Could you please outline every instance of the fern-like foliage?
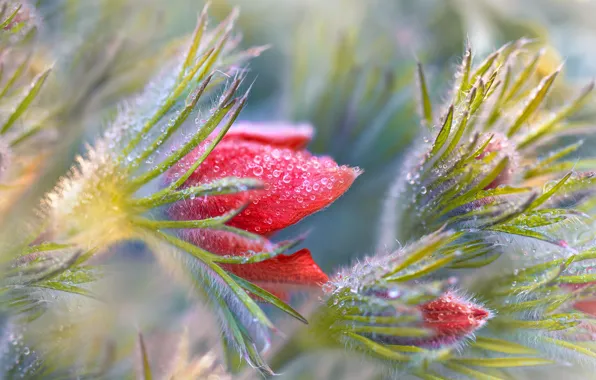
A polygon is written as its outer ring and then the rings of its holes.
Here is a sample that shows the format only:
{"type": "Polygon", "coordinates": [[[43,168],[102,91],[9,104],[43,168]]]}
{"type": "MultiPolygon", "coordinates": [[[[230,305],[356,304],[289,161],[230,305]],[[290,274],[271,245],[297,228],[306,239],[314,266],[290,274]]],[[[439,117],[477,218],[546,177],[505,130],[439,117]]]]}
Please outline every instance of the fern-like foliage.
{"type": "Polygon", "coordinates": [[[430,99],[423,71],[419,66],[419,83],[422,121],[429,129],[422,132],[421,142],[413,148],[391,189],[385,206],[380,249],[394,247],[396,241],[407,242],[412,241],[445,225],[452,229],[478,232],[481,237],[511,235],[531,238],[565,247],[568,243],[557,238],[550,231],[555,224],[580,215],[579,208],[590,209],[593,190],[593,179],[589,173],[581,174],[593,164],[592,158],[572,160],[568,158],[580,145],[574,144],[556,152],[544,155],[545,147],[569,128],[565,120],[584,104],[593,88],[593,84],[586,86],[573,101],[552,112],[543,109],[548,94],[561,68],[543,77],[535,72],[542,53],[529,54],[528,41],[520,40],[504,46],[477,65],[473,67],[471,49],[466,50],[449,105],[445,106],[440,119],[430,99]]]}
{"type": "Polygon", "coordinates": [[[39,21],[33,6],[17,1],[2,1],[0,5],[0,47],[3,51],[0,74],[0,101],[2,106],[0,112],[0,176],[2,196],[0,207],[4,214],[36,176],[41,162],[49,153],[48,144],[48,133],[52,132],[51,124],[44,122],[45,111],[37,106],[37,98],[50,73],[50,68],[39,64],[39,60],[33,49],[39,21]]]}
{"type": "MultiPolygon", "coordinates": [[[[535,72],[541,52],[531,55],[528,41],[521,40],[506,45],[475,66],[470,47],[466,50],[451,98],[438,119],[421,66],[418,73],[423,131],[420,143],[411,150],[386,201],[379,252],[338,273],[325,287],[327,294],[320,308],[311,315],[311,334],[301,328],[291,341],[305,351],[325,347],[346,348],[368,357],[380,359],[389,373],[396,377],[412,376],[424,379],[507,379],[538,373],[543,368],[563,368],[570,364],[592,371],[594,364],[594,317],[589,306],[593,302],[594,264],[593,234],[589,231],[579,239],[577,230],[585,231],[593,208],[594,182],[590,170],[594,160],[567,158],[580,147],[577,143],[558,150],[551,145],[572,127],[564,121],[586,103],[594,84],[587,85],[573,101],[552,112],[546,111],[547,95],[561,69],[542,77],[535,72]]],[[[297,353],[283,348],[273,361],[279,367],[297,353]]]]}
{"type": "MultiPolygon", "coordinates": [[[[206,251],[179,238],[171,230],[204,228],[222,229],[239,234],[243,232],[224,225],[241,210],[235,210],[220,216],[201,220],[173,221],[165,219],[161,210],[172,203],[210,195],[231,194],[261,187],[261,183],[252,179],[225,178],[205,185],[181,188],[184,183],[219,143],[246,104],[248,91],[237,95],[245,77],[241,66],[245,60],[260,53],[260,48],[235,52],[240,39],[232,33],[237,10],[211,31],[207,29],[206,7],[199,17],[195,31],[183,51],[176,54],[138,96],[123,104],[102,138],[88,148],[88,152],[45,198],[40,213],[42,233],[35,238],[43,244],[24,247],[10,266],[3,286],[8,292],[5,305],[13,312],[31,319],[38,317],[45,309],[40,307],[53,292],[92,296],[92,292],[88,286],[100,272],[95,266],[80,266],[96,252],[103,252],[113,244],[124,240],[139,239],[146,242],[157,254],[163,264],[195,286],[196,291],[219,312],[226,342],[248,362],[266,372],[270,371],[260,356],[260,351],[267,346],[274,326],[253,298],[271,303],[300,320],[304,320],[300,315],[272,294],[247,281],[225,271],[221,264],[248,264],[263,261],[282,253],[294,243],[285,244],[270,252],[259,252],[247,257],[220,256],[206,251]],[[202,157],[165,186],[160,177],[208,137],[212,137],[202,157]],[[47,291],[39,295],[38,288],[47,291]]],[[[32,93],[36,93],[46,74],[34,82],[32,93]]]]}

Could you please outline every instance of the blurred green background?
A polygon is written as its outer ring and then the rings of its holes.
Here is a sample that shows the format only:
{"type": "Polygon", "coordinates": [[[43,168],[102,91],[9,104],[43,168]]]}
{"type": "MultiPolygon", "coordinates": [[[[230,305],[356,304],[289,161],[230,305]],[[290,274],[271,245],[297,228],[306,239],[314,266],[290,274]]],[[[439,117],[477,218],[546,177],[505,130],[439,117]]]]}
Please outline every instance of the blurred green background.
{"type": "MultiPolygon", "coordinates": [[[[316,127],[317,136],[309,148],[318,154],[331,154],[339,163],[362,167],[364,173],[349,192],[329,208],[286,231],[281,238],[309,231],[305,245],[311,249],[316,260],[327,272],[373,251],[383,195],[399,167],[397,163],[419,128],[412,89],[415,82],[414,69],[417,59],[424,64],[435,101],[440,101],[466,43],[470,42],[478,59],[508,41],[522,37],[532,38],[548,46],[539,70],[549,71],[565,61],[564,79],[558,86],[557,93],[563,96],[589,80],[596,72],[593,47],[596,41],[596,26],[591,19],[596,12],[596,2],[588,0],[411,0],[214,0],[211,4],[210,17],[221,21],[235,5],[242,9],[237,29],[242,31],[244,47],[270,45],[269,49],[248,65],[249,79],[257,78],[247,106],[241,117],[246,120],[273,121],[279,120],[308,121],[316,127]]],[[[47,50],[67,58],[80,45],[88,46],[74,62],[58,59],[58,76],[84,76],[92,72],[97,75],[83,87],[57,89],[85,106],[71,109],[73,125],[64,129],[68,132],[64,144],[71,150],[70,160],[81,149],[83,141],[93,140],[102,128],[102,122],[123,94],[131,94],[140,89],[180,38],[191,32],[203,3],[195,0],[99,0],[95,1],[39,0],[45,24],[42,35],[47,50]]],[[[63,160],[54,173],[59,174],[70,162],[63,160]]],[[[64,83],[81,83],[75,79],[64,83]]]]}

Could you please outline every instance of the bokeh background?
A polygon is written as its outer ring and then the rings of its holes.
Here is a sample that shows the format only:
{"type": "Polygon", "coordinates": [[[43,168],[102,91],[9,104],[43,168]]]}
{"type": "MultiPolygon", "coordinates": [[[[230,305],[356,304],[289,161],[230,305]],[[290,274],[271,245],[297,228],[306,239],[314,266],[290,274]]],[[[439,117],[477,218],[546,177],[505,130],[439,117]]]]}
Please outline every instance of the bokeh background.
{"type": "MultiPolygon", "coordinates": [[[[420,61],[425,67],[433,101],[444,99],[466,43],[472,44],[477,60],[509,41],[523,37],[533,39],[546,49],[538,68],[547,73],[565,62],[563,74],[554,91],[553,98],[564,98],[596,76],[596,1],[582,0],[212,0],[210,14],[214,20],[221,20],[237,5],[241,11],[237,29],[243,32],[243,47],[269,45],[266,51],[247,66],[249,82],[256,79],[247,107],[240,116],[244,120],[280,122],[310,122],[316,129],[316,137],[309,148],[318,154],[331,154],[339,163],[360,167],[365,171],[348,193],[330,207],[283,232],[281,239],[308,232],[304,245],[310,248],[316,261],[329,273],[380,248],[376,242],[383,199],[389,185],[398,173],[400,161],[419,128],[414,89],[416,62],[420,61]]],[[[168,55],[173,53],[193,29],[203,1],[193,0],[38,0],[42,20],[41,49],[50,60],[55,60],[55,73],[50,88],[41,95],[49,102],[59,94],[61,98],[58,154],[50,160],[44,178],[29,196],[34,198],[53,186],[55,180],[67,171],[77,154],[84,152],[84,143],[93,141],[101,133],[120,100],[140,90],[168,55]]],[[[329,360],[318,378],[344,378],[342,373],[351,373],[355,378],[369,370],[356,363],[346,367],[329,360]]],[[[130,244],[117,248],[121,255],[130,258],[147,257],[142,244],[130,244]]],[[[582,111],[581,121],[596,115],[594,104],[582,111]]],[[[177,299],[166,296],[172,304],[171,310],[178,310],[177,299]]],[[[583,149],[595,149],[589,137],[583,149]]]]}
{"type": "MultiPolygon", "coordinates": [[[[211,6],[211,17],[222,20],[233,7],[240,7],[239,27],[245,47],[268,45],[269,49],[248,65],[249,77],[256,80],[248,106],[240,117],[247,120],[311,122],[318,133],[310,149],[320,154],[332,154],[338,162],[361,167],[364,172],[349,193],[329,208],[285,232],[286,237],[309,231],[306,243],[323,269],[330,271],[376,249],[375,239],[382,198],[390,180],[395,176],[399,161],[418,128],[414,94],[416,60],[424,64],[434,99],[441,101],[467,40],[480,58],[506,42],[523,37],[533,39],[547,47],[539,68],[546,72],[565,62],[564,80],[559,82],[557,92],[561,97],[596,75],[596,25],[593,21],[596,2],[588,0],[421,0],[415,1],[359,0],[213,0],[211,6]]],[[[77,100],[69,111],[74,125],[83,117],[85,129],[63,126],[68,137],[63,140],[72,157],[81,149],[82,142],[92,140],[102,128],[102,113],[108,114],[123,94],[134,93],[157,68],[163,54],[168,54],[193,27],[203,2],[192,0],[98,0],[94,1],[40,0],[39,4],[45,21],[44,39],[49,49],[67,58],[58,72],[71,78],[63,84],[77,87],[55,89],[77,100]],[[82,45],[87,47],[73,64],[69,57],[82,45]],[[73,75],[86,79],[72,80],[73,75]]],[[[70,164],[61,156],[62,164],[56,172],[70,164]]]]}

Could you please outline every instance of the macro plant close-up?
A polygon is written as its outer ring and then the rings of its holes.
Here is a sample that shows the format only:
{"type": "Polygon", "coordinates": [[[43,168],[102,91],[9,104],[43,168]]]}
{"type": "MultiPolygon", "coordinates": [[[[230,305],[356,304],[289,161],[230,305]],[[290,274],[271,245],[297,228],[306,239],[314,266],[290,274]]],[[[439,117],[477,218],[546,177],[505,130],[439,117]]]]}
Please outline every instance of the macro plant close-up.
{"type": "Polygon", "coordinates": [[[596,165],[594,132],[596,57],[588,47],[596,38],[592,1],[380,0],[208,0],[0,0],[0,379],[467,379],[596,379],[596,165]]]}

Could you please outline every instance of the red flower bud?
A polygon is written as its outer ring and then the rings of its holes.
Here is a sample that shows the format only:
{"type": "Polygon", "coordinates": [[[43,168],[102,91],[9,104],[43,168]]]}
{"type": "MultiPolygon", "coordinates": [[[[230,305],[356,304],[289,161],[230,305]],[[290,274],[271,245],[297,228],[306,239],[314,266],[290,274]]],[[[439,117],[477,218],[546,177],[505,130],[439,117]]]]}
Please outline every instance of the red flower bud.
{"type": "Polygon", "coordinates": [[[512,169],[517,166],[517,157],[515,148],[505,135],[495,134],[482,153],[475,158],[478,160],[482,159],[490,153],[495,152],[501,155],[509,158],[509,162],[500,174],[488,185],[484,189],[486,190],[495,188],[501,185],[510,183],[512,178],[512,169]]]}
{"type": "Polygon", "coordinates": [[[435,335],[430,342],[425,342],[425,345],[436,346],[440,346],[452,344],[456,342],[480,328],[491,318],[491,312],[480,305],[470,302],[459,297],[452,293],[448,292],[438,298],[419,307],[422,313],[425,327],[434,331],[435,335]]]}
{"type": "MultiPolygon", "coordinates": [[[[359,174],[359,170],[345,166],[340,166],[330,157],[315,157],[304,149],[310,140],[313,132],[311,127],[303,125],[297,127],[280,125],[268,127],[242,123],[230,131],[185,183],[183,187],[202,185],[225,177],[254,178],[261,180],[265,187],[261,190],[253,190],[231,195],[217,195],[178,202],[169,209],[170,218],[178,220],[194,220],[218,216],[248,204],[244,210],[228,222],[228,225],[265,236],[270,235],[329,205],[347,190],[359,174]]],[[[280,256],[256,264],[227,265],[226,269],[249,280],[261,283],[273,282],[300,285],[313,285],[326,282],[327,277],[314,262],[308,250],[302,250],[290,256],[280,256]]],[[[211,230],[190,230],[183,233],[184,239],[216,254],[240,256],[272,249],[273,245],[266,239],[257,241],[228,232],[211,230]]],[[[170,179],[185,172],[203,153],[210,141],[205,141],[168,173],[170,179]]]]}

